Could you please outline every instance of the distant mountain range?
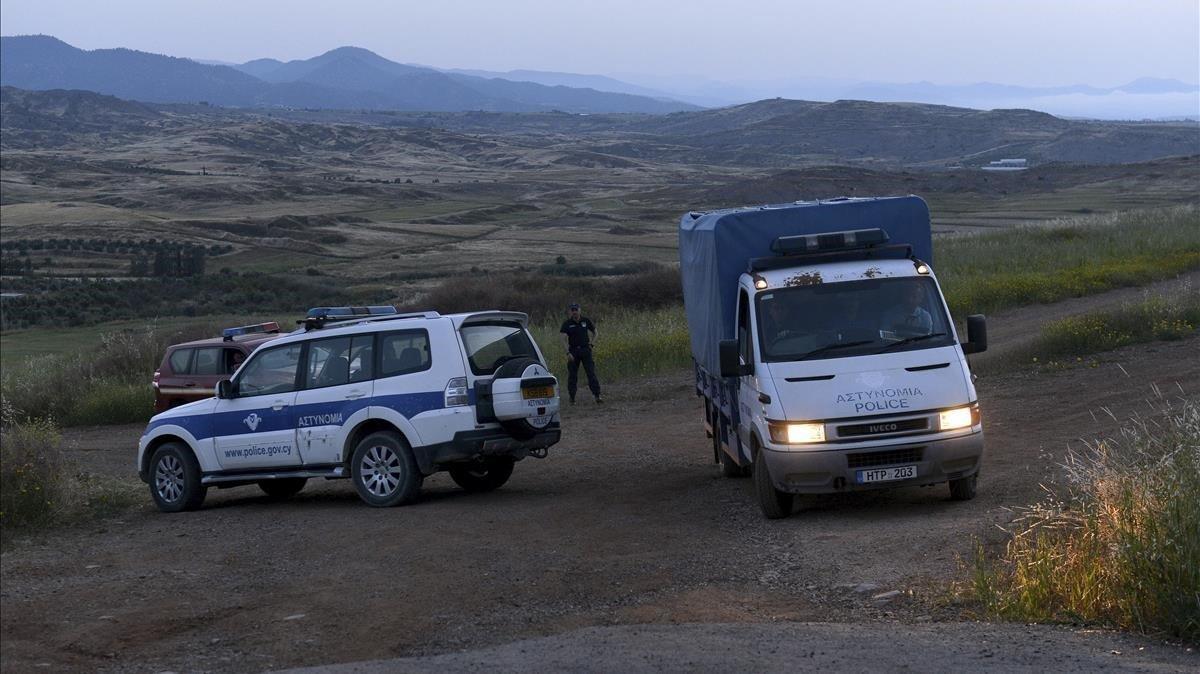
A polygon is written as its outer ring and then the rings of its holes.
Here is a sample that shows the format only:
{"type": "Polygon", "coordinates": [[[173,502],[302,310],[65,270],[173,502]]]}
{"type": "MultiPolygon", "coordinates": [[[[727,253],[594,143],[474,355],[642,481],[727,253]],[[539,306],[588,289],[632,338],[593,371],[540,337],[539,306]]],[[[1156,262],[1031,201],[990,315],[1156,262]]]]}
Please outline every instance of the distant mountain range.
{"type": "Polygon", "coordinates": [[[0,84],[34,90],[83,89],[141,101],[164,103],[192,103],[203,101],[222,106],[423,111],[451,111],[611,113],[618,112],[658,114],[740,104],[774,98],[827,102],[846,100],[925,103],[979,109],[1033,109],[1061,116],[1108,119],[1200,119],[1200,86],[1170,79],[1141,78],[1113,88],[1082,85],[1035,87],[988,83],[949,85],[929,82],[889,83],[818,77],[724,82],[700,77],[618,74],[614,76],[531,70],[446,70],[428,66],[397,63],[360,47],[341,47],[312,58],[285,62],[267,58],[239,64],[185,59],[124,49],[81,50],[50,36],[0,37],[0,84]]]}
{"type": "Polygon", "coordinates": [[[261,59],[232,67],[125,49],[81,50],[50,36],[0,37],[0,84],[33,90],[78,89],[154,103],[205,103],[236,107],[277,107],[446,111],[482,110],[504,112],[562,111],[581,113],[633,112],[638,113],[666,113],[697,108],[687,103],[609,91],[475,76],[395,63],[363,48],[341,47],[310,59],[282,62],[272,59],[261,59]]]}

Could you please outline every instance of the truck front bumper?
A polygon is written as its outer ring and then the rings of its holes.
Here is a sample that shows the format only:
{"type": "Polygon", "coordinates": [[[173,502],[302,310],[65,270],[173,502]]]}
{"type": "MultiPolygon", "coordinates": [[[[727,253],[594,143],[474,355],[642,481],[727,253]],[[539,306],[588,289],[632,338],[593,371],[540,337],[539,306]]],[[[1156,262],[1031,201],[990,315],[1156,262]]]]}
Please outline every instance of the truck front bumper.
{"type": "Polygon", "coordinates": [[[761,447],[768,470],[776,489],[787,493],[804,494],[828,493],[908,486],[930,485],[970,476],[978,472],[984,451],[983,431],[981,430],[964,436],[913,443],[872,447],[857,446],[852,449],[828,449],[812,451],[783,451],[761,447]],[[916,467],[915,478],[864,483],[859,480],[862,471],[911,465],[916,467]]]}

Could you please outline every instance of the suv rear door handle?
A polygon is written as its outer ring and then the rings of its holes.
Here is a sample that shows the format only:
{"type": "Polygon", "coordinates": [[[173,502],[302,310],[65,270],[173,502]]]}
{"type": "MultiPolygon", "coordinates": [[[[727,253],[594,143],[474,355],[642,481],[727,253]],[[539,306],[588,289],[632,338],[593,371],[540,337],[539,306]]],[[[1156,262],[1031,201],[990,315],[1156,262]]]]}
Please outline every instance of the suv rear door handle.
{"type": "Polygon", "coordinates": [[[184,383],[184,386],[189,387],[193,387],[197,386],[196,382],[192,381],[191,381],[184,383]]]}
{"type": "Polygon", "coordinates": [[[367,395],[365,391],[359,390],[351,390],[345,395],[345,399],[352,400],[361,398],[367,395]]]}
{"type": "Polygon", "coordinates": [[[271,407],[273,411],[278,411],[288,407],[288,403],[284,400],[280,399],[273,402],[271,407]]]}

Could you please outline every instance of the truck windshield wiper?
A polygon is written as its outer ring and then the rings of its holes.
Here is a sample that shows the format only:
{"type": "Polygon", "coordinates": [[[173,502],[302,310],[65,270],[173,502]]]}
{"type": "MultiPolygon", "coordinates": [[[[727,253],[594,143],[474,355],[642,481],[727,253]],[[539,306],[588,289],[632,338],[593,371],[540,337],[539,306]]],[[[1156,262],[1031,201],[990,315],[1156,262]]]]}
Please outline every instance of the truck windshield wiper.
{"type": "Polygon", "coordinates": [[[947,334],[944,332],[938,332],[906,338],[886,345],[877,351],[876,353],[881,353],[895,347],[937,337],[941,337],[947,334]]]}
{"type": "Polygon", "coordinates": [[[859,340],[855,341],[828,344],[802,354],[792,360],[803,360],[815,355],[837,349],[863,345],[872,343],[876,340],[859,340]]]}

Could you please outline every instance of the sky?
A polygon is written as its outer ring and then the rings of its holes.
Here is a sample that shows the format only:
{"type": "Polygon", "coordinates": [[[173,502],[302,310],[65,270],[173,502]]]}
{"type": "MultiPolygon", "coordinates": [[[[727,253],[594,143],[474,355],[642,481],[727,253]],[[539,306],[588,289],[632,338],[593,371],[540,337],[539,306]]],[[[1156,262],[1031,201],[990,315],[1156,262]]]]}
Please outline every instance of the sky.
{"type": "Polygon", "coordinates": [[[1008,84],[1117,86],[1139,77],[1171,78],[1194,84],[1200,81],[1200,3],[1195,0],[739,0],[492,0],[342,0],[318,2],[267,0],[4,0],[0,5],[0,30],[4,35],[49,34],[83,49],[125,47],[177,56],[233,62],[268,57],[283,59],[307,58],[344,44],[365,47],[395,61],[447,68],[528,69],[600,74],[626,73],[701,77],[730,82],[817,77],[890,82],[930,81],[945,84],[988,81],[1008,84]]]}

